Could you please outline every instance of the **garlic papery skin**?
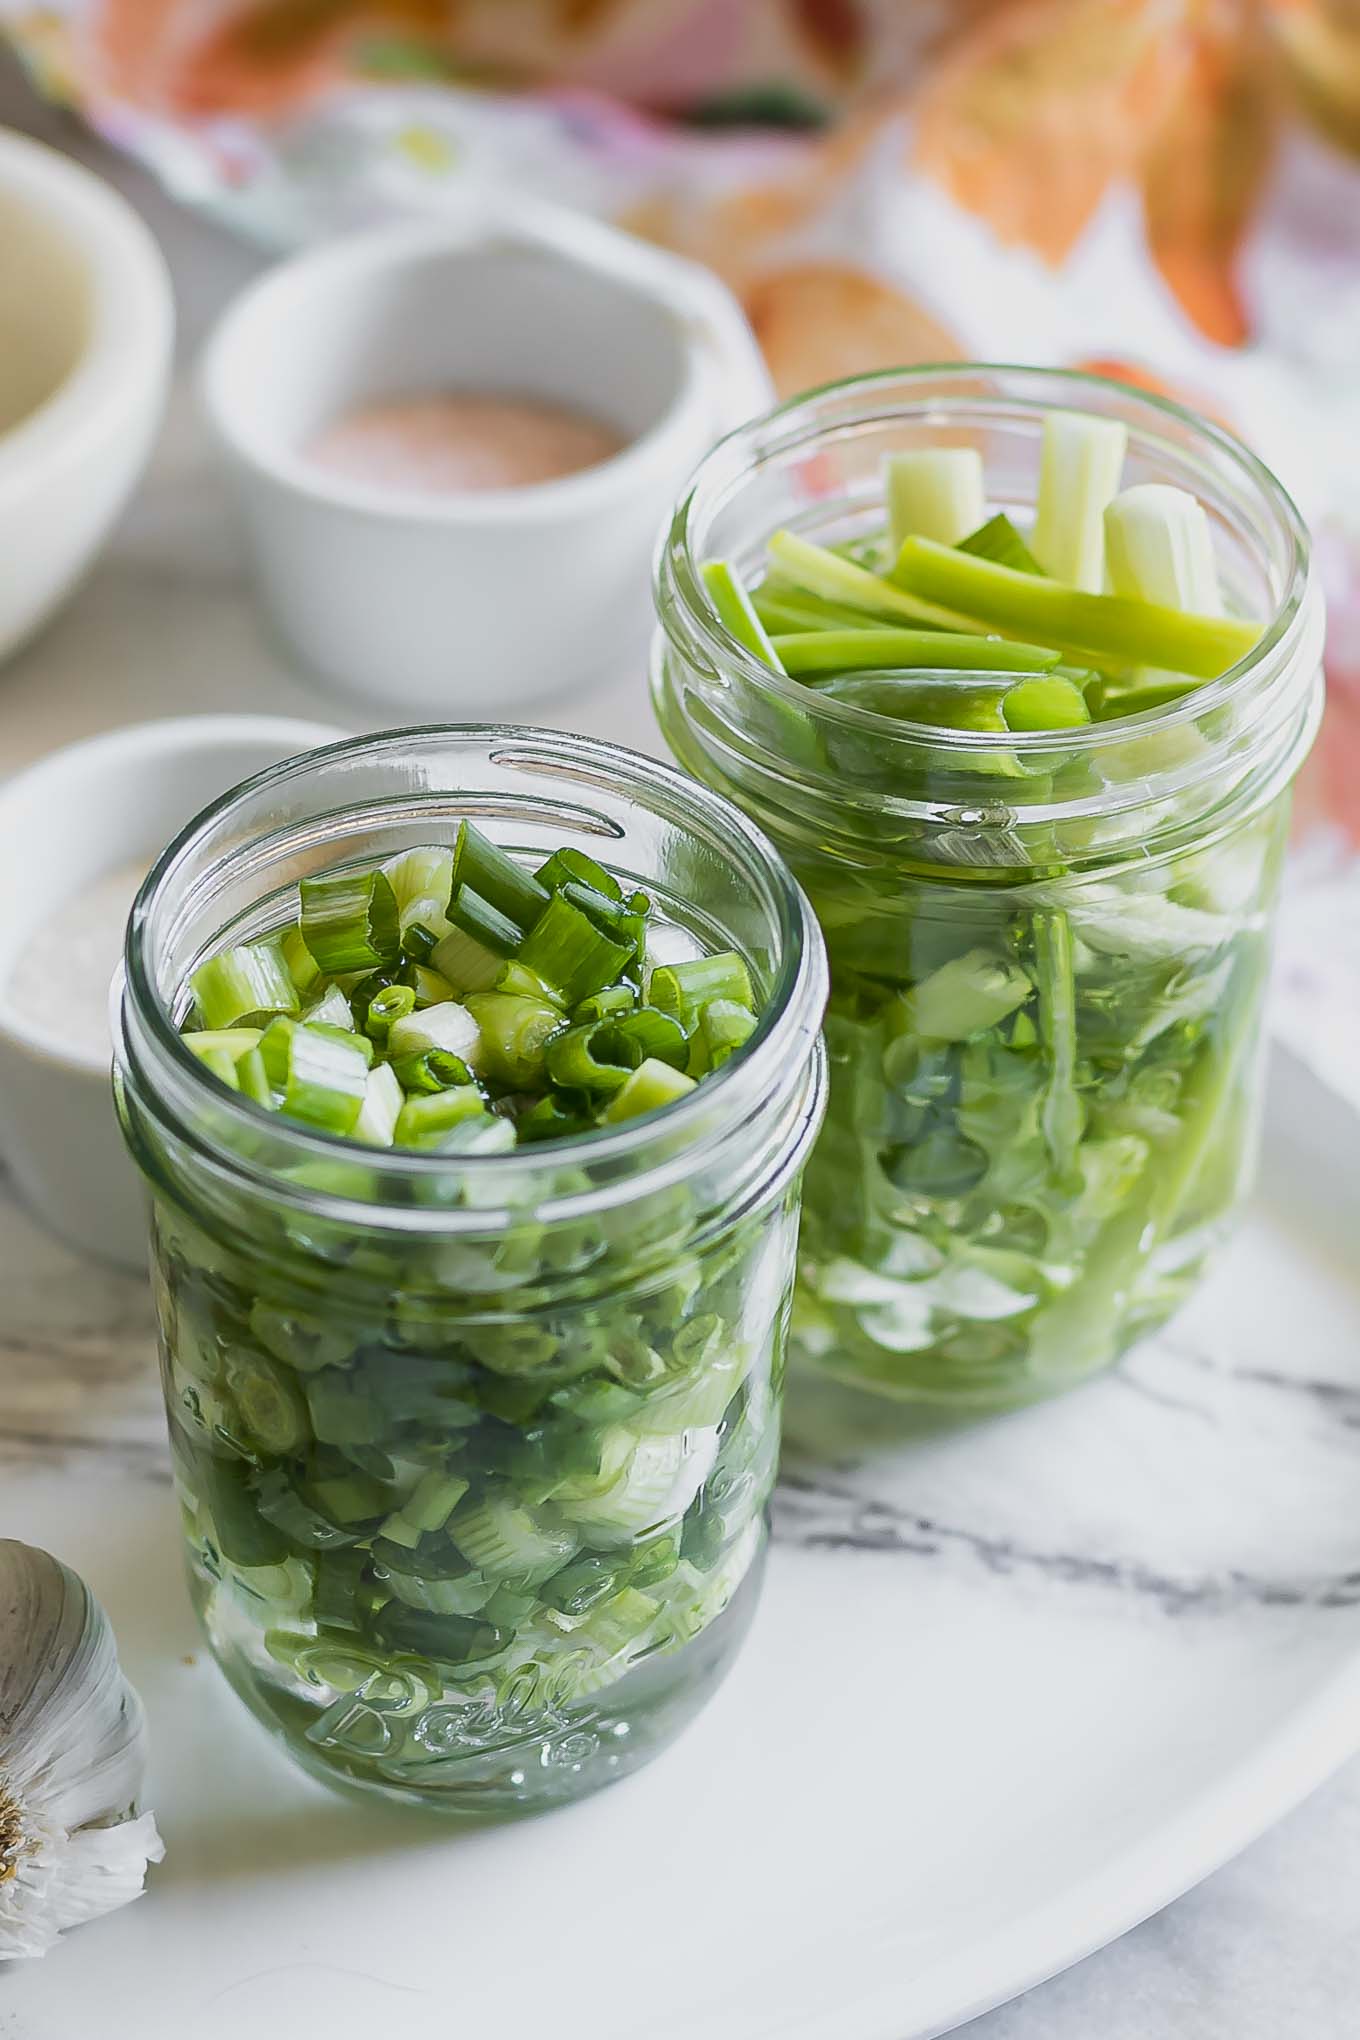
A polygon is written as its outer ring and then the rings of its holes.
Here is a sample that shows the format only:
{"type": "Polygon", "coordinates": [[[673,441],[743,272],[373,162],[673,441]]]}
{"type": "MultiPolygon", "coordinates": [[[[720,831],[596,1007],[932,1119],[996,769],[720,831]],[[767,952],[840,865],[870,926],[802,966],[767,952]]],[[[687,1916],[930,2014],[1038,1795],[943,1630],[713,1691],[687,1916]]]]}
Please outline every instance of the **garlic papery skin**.
{"type": "Polygon", "coordinates": [[[119,1907],[142,1893],[148,1863],[161,1860],[164,1850],[152,1814],[137,1812],[145,1768],[146,1734],[142,1704],[118,1664],[112,1629],[101,1607],[78,1576],[45,1552],[13,1540],[0,1540],[0,1959],[44,1955],[63,1931],[119,1907]]]}

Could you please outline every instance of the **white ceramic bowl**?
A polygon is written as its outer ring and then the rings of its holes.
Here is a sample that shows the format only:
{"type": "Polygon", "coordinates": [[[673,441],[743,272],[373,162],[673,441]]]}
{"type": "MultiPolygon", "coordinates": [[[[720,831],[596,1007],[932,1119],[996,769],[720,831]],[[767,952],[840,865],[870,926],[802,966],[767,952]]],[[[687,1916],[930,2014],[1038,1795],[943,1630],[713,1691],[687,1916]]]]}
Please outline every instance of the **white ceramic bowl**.
{"type": "Polygon", "coordinates": [[[649,563],[661,525],[689,471],[716,437],[769,404],[772,390],[758,348],[734,299],[710,273],[580,215],[521,202],[504,211],[471,196],[446,220],[367,231],[286,263],[248,290],[223,318],[205,354],[201,386],[206,412],[239,489],[264,602],[291,649],[319,677],[350,696],[438,720],[512,712],[521,703],[580,688],[630,664],[642,676],[652,621],[649,563]],[[623,452],[596,467],[552,482],[502,491],[436,495],[382,488],[339,477],[305,458],[302,448],[319,428],[366,401],[460,388],[554,399],[601,416],[629,437],[623,452]]]}
{"type": "Polygon", "coordinates": [[[145,1219],[135,1171],[125,1154],[112,1102],[109,1051],[97,1054],[57,1046],[6,999],[13,965],[33,929],[92,880],[143,859],[147,866],[199,809],[245,778],[277,761],[344,736],[343,729],[284,717],[223,715],[169,719],[133,725],[64,748],[0,786],[0,1155],[33,1211],[71,1244],[98,1257],[134,1267],[145,1264],[145,1219]]]}
{"type": "Polygon", "coordinates": [[[0,129],[0,581],[0,659],[41,626],[73,588],[129,494],[144,464],[164,403],[173,339],[173,304],[166,266],[150,233],[129,206],[96,176],[35,141],[0,129]]]}

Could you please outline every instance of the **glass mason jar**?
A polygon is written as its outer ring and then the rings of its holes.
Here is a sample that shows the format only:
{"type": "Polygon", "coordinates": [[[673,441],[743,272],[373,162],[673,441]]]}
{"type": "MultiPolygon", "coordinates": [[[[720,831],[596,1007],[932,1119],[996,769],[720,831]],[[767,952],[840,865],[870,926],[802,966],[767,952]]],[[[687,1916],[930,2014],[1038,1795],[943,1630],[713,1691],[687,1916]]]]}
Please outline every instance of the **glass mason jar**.
{"type": "Polygon", "coordinates": [[[757,820],[782,850],[811,899],[829,946],[831,1104],[807,1179],[791,1352],[846,1384],[902,1399],[976,1408],[1020,1403],[1086,1379],[1167,1318],[1189,1292],[1251,1181],[1261,1081],[1261,1012],[1291,784],[1320,716],[1322,613],[1299,515],[1271,473],[1230,434],[1176,406],[1099,378],[1020,368],[974,366],[887,372],[815,391],[728,437],[701,465],[660,549],[653,695],[675,758],[757,820]],[[782,526],[823,544],[882,533],[881,456],[908,447],[967,443],[982,452],[993,507],[1029,524],[1044,411],[1060,406],[1123,420],[1130,439],[1124,482],[1165,481],[1195,493],[1209,514],[1228,606],[1266,621],[1257,647],[1231,671],[1162,711],[1074,730],[1005,736],[927,727],[833,700],[756,662],[717,622],[698,569],[720,556],[757,581],[770,534],[782,526]]]}
{"type": "Polygon", "coordinates": [[[506,1814],[564,1803],[629,1772],[678,1731],[714,1690],[741,1642],[758,1592],[774,1466],[801,1171],[824,1108],[824,953],[804,900],[767,842],[725,803],[653,760],[563,734],[470,727],[399,732],[324,747],[258,776],[203,813],[162,856],[139,896],[129,926],[115,1056],[123,1130],[148,1186],[164,1383],[194,1601],[214,1653],[241,1697],[307,1767],[329,1778],[460,1812],[506,1814]],[[669,961],[700,946],[740,950],[764,1005],[750,1048],[662,1113],[567,1141],[475,1155],[355,1148],[263,1110],[208,1077],[178,1035],[189,971],[224,940],[252,940],[290,916],[298,879],[317,869],[451,840],[461,817],[536,864],[559,845],[575,844],[651,895],[669,961]]]}

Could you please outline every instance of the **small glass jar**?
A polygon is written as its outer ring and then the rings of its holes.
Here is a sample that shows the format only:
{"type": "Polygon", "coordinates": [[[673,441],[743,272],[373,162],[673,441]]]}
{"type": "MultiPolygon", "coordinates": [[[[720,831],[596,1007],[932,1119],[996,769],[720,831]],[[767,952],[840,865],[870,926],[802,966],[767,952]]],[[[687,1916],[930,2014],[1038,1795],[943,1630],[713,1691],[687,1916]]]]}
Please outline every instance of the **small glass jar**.
{"type": "Polygon", "coordinates": [[[1291,785],[1320,716],[1322,612],[1299,516],[1278,482],[1236,438],[1186,410],[1101,378],[1020,368],[978,366],[897,371],[839,384],[797,400],[730,436],[702,464],[661,548],[652,693],[675,758],[757,820],[786,855],[820,918],[831,961],[829,1113],[807,1177],[792,1352],[845,1383],[900,1399],[980,1407],[1024,1402],[1090,1377],[1177,1308],[1235,1213],[1252,1176],[1261,1082],[1261,1010],[1291,785]],[[769,536],[782,526],[823,544],[873,539],[884,527],[880,459],[903,448],[964,443],[981,451],[993,506],[1029,523],[1044,411],[1073,408],[1124,421],[1130,441],[1124,483],[1163,481],[1191,491],[1207,508],[1228,606],[1266,622],[1259,643],[1237,667],[1162,711],[1062,732],[1004,736],[927,727],[847,704],[770,672],[720,626],[699,571],[714,556],[758,581],[769,536]]]}
{"type": "Polygon", "coordinates": [[[748,1626],[758,1591],[773,1473],[802,1166],[823,1112],[825,955],[805,903],[767,842],[725,803],[649,759],[563,734],[454,727],[399,732],[316,750],[249,781],[193,822],[151,872],[130,919],[116,1048],[116,1085],[126,1138],[148,1185],[165,1393],[195,1603],[214,1653],[242,1698],[306,1766],[331,1779],[481,1817],[566,1803],[629,1772],[678,1731],[715,1689],[748,1626]],[[300,876],[452,838],[462,817],[533,863],[571,843],[652,896],[667,957],[730,946],[745,956],[763,1011],[748,1049],[661,1113],[567,1141],[470,1156],[354,1147],[268,1113],[210,1079],[179,1037],[188,973],[224,940],[249,940],[292,917],[300,876]]]}

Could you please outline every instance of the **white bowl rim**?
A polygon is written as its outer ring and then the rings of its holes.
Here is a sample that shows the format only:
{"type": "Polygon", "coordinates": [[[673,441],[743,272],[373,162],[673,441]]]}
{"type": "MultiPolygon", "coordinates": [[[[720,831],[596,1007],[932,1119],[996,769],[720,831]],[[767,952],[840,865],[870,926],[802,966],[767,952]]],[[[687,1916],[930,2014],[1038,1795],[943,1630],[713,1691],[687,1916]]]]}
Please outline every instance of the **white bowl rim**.
{"type": "MultiPolygon", "coordinates": [[[[16,801],[28,803],[47,795],[54,830],[62,826],[61,788],[74,775],[84,780],[91,768],[115,773],[128,759],[149,760],[206,752],[254,741],[279,747],[278,757],[289,755],[282,746],[292,742],[295,754],[340,740],[349,733],[339,726],[303,717],[220,713],[156,719],[122,726],[75,741],[34,761],[0,783],[0,819],[16,801]]],[[[5,1001],[6,986],[0,982],[0,1039],[43,1063],[108,1082],[109,1058],[55,1042],[32,1026],[5,1001]]]]}
{"type": "Polygon", "coordinates": [[[174,330],[174,302],[168,271],[156,240],[133,207],[98,174],[32,138],[0,126],[0,191],[22,204],[30,197],[55,216],[58,231],[69,233],[92,268],[117,281],[117,289],[102,292],[101,316],[72,370],[33,411],[0,436],[0,496],[17,494],[34,473],[85,460],[92,444],[117,427],[127,407],[141,402],[168,369],[174,330]]]}
{"type": "Polygon", "coordinates": [[[713,281],[698,266],[603,222],[547,203],[517,198],[502,206],[467,193],[460,213],[441,219],[390,222],[348,234],[301,253],[265,272],[234,299],[212,331],[200,361],[197,384],[204,413],[224,449],[247,469],[266,476],[274,485],[313,503],[375,518],[460,527],[573,518],[628,491],[637,473],[689,425],[703,392],[697,335],[713,281]],[[591,467],[550,481],[496,490],[421,492],[387,484],[369,485],[334,474],[255,431],[249,416],[225,394],[230,357],[246,319],[346,270],[368,276],[381,289],[384,275],[439,255],[451,257],[515,245],[535,249],[622,284],[669,313],[676,323],[684,363],[678,387],[662,415],[615,454],[591,467]]]}

